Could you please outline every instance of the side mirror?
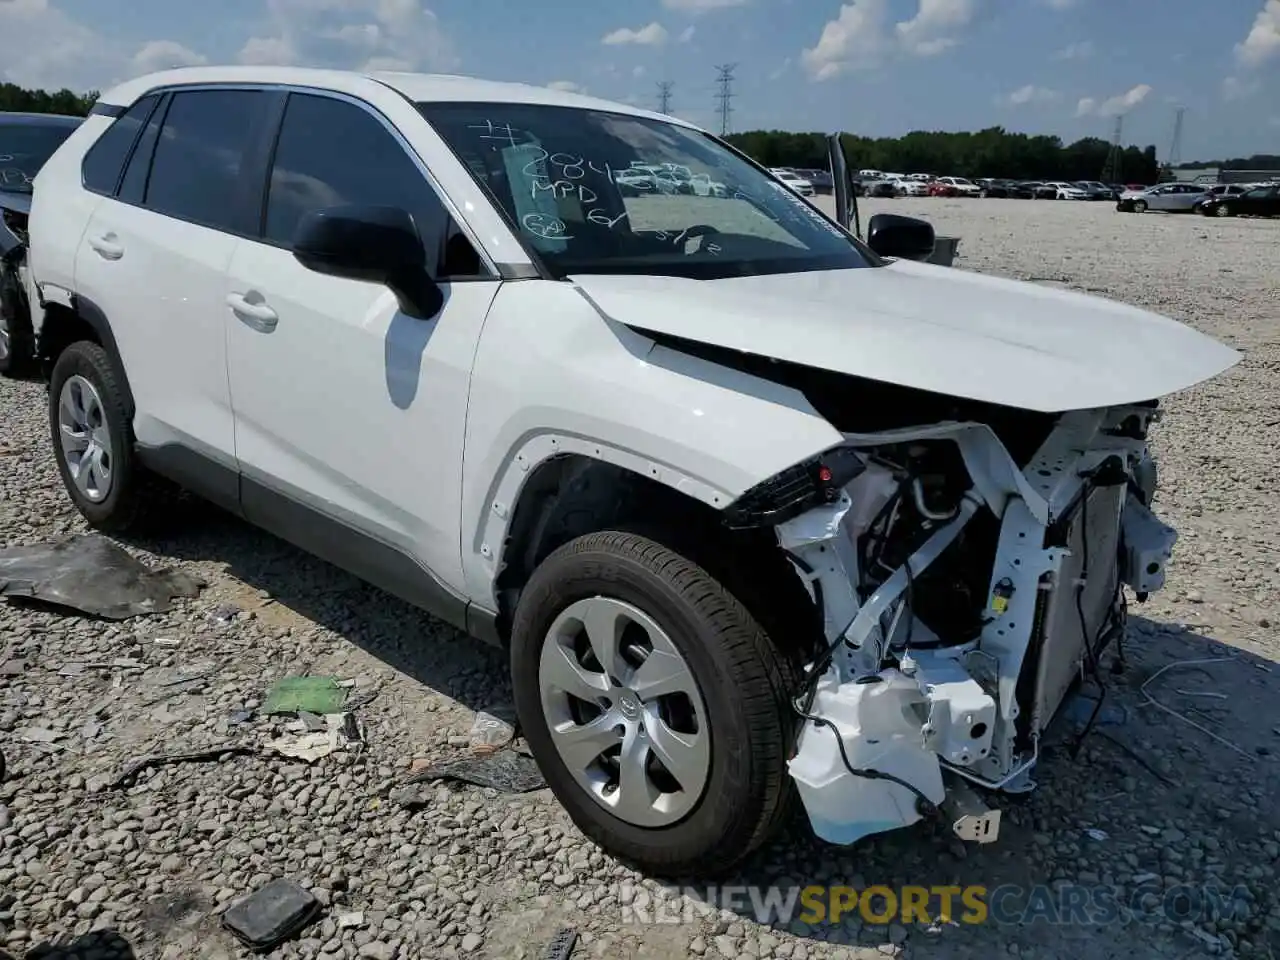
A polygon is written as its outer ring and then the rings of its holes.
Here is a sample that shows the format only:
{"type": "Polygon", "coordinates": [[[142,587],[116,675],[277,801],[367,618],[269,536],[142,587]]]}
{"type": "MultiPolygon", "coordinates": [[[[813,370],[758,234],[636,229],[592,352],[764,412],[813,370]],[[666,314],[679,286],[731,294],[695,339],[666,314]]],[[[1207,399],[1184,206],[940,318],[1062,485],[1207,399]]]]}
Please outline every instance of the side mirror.
{"type": "Polygon", "coordinates": [[[386,285],[396,296],[401,310],[408,315],[425,319],[437,315],[444,303],[443,294],[426,269],[426,250],[410,214],[398,207],[350,205],[326,208],[306,214],[300,221],[294,235],[292,249],[295,258],[307,269],[327,275],[386,285]]]}
{"type": "Polygon", "coordinates": [[[882,256],[923,261],[932,255],[935,243],[935,233],[933,227],[925,221],[915,218],[891,214],[876,214],[868,221],[867,243],[874,251],[882,256]]]}

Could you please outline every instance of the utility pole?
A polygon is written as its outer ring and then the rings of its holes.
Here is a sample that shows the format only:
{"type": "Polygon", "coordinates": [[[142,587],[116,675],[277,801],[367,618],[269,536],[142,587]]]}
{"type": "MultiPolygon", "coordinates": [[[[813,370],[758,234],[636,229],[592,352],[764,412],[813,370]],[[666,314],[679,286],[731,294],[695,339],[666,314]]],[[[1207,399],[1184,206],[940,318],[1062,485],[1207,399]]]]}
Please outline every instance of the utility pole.
{"type": "Polygon", "coordinates": [[[1101,177],[1102,183],[1119,183],[1122,175],[1122,150],[1121,146],[1123,123],[1123,115],[1116,116],[1111,146],[1101,177]]]}
{"type": "Polygon", "coordinates": [[[733,110],[731,102],[734,95],[732,91],[733,72],[738,64],[727,64],[716,66],[718,76],[717,80],[719,88],[716,98],[719,104],[719,109],[721,124],[721,136],[728,135],[730,127],[730,116],[733,110]]]}
{"type": "Polygon", "coordinates": [[[1165,164],[1171,170],[1177,167],[1181,161],[1180,157],[1184,119],[1186,107],[1179,106],[1176,110],[1174,127],[1171,145],[1165,164]]]}
{"type": "Polygon", "coordinates": [[[657,83],[658,91],[658,101],[659,105],[658,109],[661,114],[670,115],[671,98],[674,85],[672,81],[660,81],[657,83]]]}

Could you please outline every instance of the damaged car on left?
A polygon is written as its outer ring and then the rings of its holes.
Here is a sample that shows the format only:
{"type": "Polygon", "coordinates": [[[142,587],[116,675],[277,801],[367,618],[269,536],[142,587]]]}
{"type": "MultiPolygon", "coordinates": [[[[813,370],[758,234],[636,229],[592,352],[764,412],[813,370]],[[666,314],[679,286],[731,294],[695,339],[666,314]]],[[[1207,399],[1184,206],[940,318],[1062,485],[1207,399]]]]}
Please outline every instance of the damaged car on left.
{"type": "Polygon", "coordinates": [[[33,333],[26,289],[26,262],[27,226],[34,178],[45,161],[82,122],[82,118],[55,114],[0,112],[0,374],[15,375],[23,372],[33,356],[33,333]]]}

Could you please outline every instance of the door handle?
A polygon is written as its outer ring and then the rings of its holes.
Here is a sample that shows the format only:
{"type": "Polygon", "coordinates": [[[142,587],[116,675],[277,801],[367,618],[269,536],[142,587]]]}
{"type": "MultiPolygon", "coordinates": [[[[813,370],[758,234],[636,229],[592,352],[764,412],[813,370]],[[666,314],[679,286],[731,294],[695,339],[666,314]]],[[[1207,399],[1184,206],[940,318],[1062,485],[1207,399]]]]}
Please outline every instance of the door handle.
{"type": "Polygon", "coordinates": [[[226,297],[227,304],[236,315],[253,327],[261,332],[269,332],[275,329],[278,322],[278,314],[264,302],[251,302],[243,294],[233,293],[226,297]]]}
{"type": "Polygon", "coordinates": [[[112,232],[90,236],[87,241],[90,247],[106,260],[118,260],[124,256],[124,248],[116,242],[116,235],[112,232]]]}

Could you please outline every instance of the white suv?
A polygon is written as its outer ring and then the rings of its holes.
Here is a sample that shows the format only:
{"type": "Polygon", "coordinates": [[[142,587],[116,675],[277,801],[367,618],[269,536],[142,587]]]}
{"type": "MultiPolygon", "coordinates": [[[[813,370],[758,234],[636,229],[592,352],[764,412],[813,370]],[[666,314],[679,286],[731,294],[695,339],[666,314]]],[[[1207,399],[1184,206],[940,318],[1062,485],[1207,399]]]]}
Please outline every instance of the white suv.
{"type": "Polygon", "coordinates": [[[157,478],[167,478],[485,639],[509,646],[519,723],[554,792],[583,830],[611,852],[660,873],[715,873],[736,864],[769,835],[796,786],[817,834],[839,844],[916,821],[962,779],[1005,790],[1028,789],[1041,733],[1073,680],[1123,626],[1124,581],[1141,594],[1160,587],[1173,535],[1148,509],[1156,481],[1145,438],[1160,396],[1220,373],[1237,354],[1172,320],[1101,299],[922,263],[934,244],[928,224],[886,214],[871,220],[866,244],[717,138],[673,118],[571,94],[453,77],[254,68],[195,68],[142,77],[109,91],[38,175],[29,227],[38,351],[49,366],[52,447],[69,496],[91,525],[113,531],[148,518],[157,478]],[[724,196],[621,192],[613,172],[667,164],[725,186],[724,196]]]}

